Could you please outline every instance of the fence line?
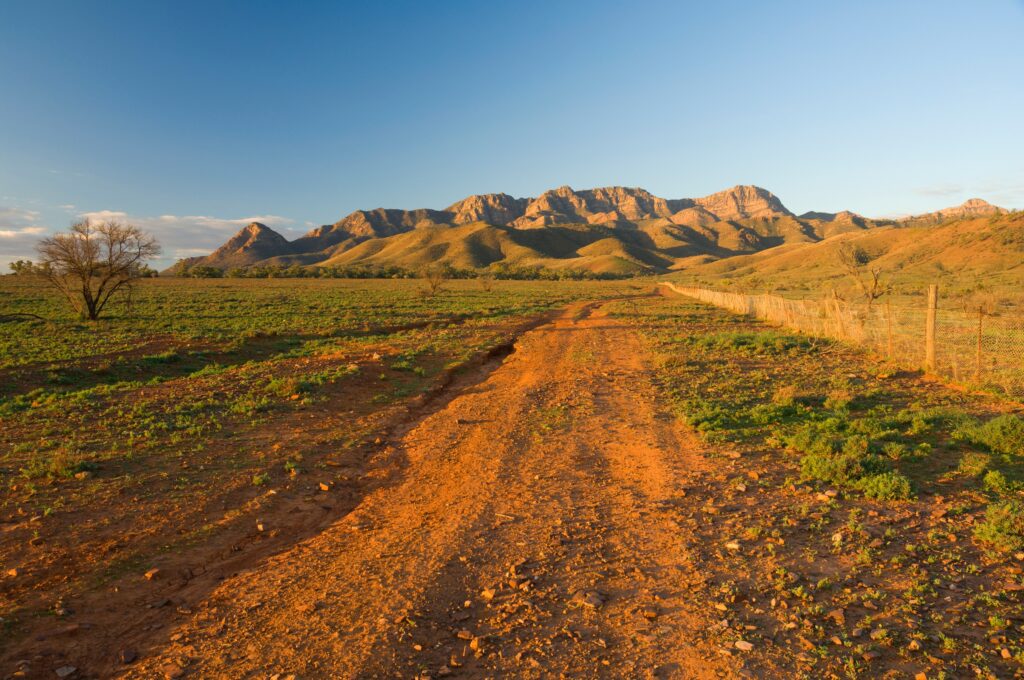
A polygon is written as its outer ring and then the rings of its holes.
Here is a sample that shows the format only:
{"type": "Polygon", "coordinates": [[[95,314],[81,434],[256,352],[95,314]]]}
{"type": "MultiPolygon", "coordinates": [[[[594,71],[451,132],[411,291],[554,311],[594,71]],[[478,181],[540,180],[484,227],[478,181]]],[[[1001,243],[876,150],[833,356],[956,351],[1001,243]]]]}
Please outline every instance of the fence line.
{"type": "Polygon", "coordinates": [[[943,308],[939,304],[937,287],[930,287],[926,301],[919,306],[899,305],[883,300],[870,305],[848,303],[833,295],[818,299],[789,299],[777,295],[732,293],[704,288],[679,286],[669,282],[662,282],[666,287],[678,293],[731,311],[788,327],[809,335],[830,338],[862,345],[897,364],[912,369],[922,368],[958,382],[999,392],[1018,399],[1024,396],[1024,319],[1018,316],[975,313],[943,308]]]}

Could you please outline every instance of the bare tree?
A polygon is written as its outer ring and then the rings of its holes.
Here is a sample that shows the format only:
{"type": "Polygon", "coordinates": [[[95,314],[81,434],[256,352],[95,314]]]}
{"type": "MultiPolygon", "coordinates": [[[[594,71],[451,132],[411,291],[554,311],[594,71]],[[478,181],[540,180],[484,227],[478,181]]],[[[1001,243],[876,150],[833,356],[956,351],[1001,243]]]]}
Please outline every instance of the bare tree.
{"type": "Polygon", "coordinates": [[[427,286],[425,293],[432,297],[442,290],[444,282],[448,279],[448,273],[446,267],[438,263],[434,263],[425,267],[422,271],[423,278],[426,280],[427,286]]]}
{"type": "Polygon", "coordinates": [[[477,277],[481,287],[485,292],[489,292],[493,289],[495,278],[494,273],[488,270],[484,270],[479,272],[477,277]]]}
{"type": "Polygon", "coordinates": [[[160,254],[160,247],[156,240],[133,225],[111,222],[95,223],[84,221],[72,225],[69,232],[45,238],[36,247],[41,259],[35,270],[64,295],[73,308],[85,319],[96,320],[116,293],[130,293],[134,281],[147,274],[145,263],[160,254]]]}
{"type": "Polygon", "coordinates": [[[874,258],[861,246],[846,242],[839,245],[838,256],[841,265],[846,272],[855,282],[865,302],[866,312],[870,312],[873,303],[888,292],[889,286],[881,281],[882,268],[871,264],[874,258]]]}

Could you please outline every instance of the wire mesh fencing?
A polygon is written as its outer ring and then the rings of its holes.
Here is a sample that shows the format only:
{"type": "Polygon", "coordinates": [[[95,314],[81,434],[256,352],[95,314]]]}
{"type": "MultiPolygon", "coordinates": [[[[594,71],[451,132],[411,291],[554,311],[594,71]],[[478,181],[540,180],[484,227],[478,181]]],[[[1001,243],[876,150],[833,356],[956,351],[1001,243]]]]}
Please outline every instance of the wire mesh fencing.
{"type": "Polygon", "coordinates": [[[820,299],[791,299],[769,294],[745,294],[682,286],[666,282],[665,286],[680,294],[735,312],[787,327],[809,335],[830,338],[863,346],[898,365],[913,369],[923,369],[962,384],[1002,394],[1018,400],[1024,398],[1024,317],[992,310],[972,311],[942,307],[936,292],[919,302],[877,300],[872,303],[851,303],[833,296],[820,299]]]}

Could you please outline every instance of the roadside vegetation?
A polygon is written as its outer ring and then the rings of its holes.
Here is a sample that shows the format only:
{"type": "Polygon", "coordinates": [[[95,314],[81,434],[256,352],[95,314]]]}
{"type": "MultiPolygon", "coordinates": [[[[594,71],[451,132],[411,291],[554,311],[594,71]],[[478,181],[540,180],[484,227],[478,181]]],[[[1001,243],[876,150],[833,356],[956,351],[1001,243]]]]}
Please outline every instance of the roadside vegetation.
{"type": "Polygon", "coordinates": [[[1024,549],[1024,418],[1011,404],[955,391],[924,381],[918,373],[900,372],[849,346],[799,335],[679,297],[614,303],[610,308],[642,329],[659,360],[658,375],[667,408],[719,455],[712,483],[692,491],[691,528],[706,560],[700,566],[711,575],[699,594],[722,613],[721,634],[733,634],[762,651],[761,668],[798,668],[802,677],[879,677],[883,670],[927,677],[1009,677],[1024,659],[1022,605],[1024,549]]]}
{"type": "Polygon", "coordinates": [[[5,308],[32,314],[0,325],[0,513],[5,530],[0,545],[3,574],[0,636],[17,636],[21,624],[42,615],[60,617],[75,596],[125,577],[136,582],[157,555],[180,555],[184,564],[209,561],[210,557],[188,559],[188,550],[215,536],[225,544],[260,545],[295,540],[294,534],[253,528],[288,510],[284,495],[324,494],[321,504],[339,514],[358,502],[371,459],[380,453],[389,428],[462,372],[479,364],[549,312],[584,297],[614,296],[637,291],[618,283],[564,284],[554,288],[528,282],[498,282],[486,289],[475,281],[448,281],[433,295],[424,297],[420,281],[278,281],[150,279],[136,282],[131,308],[113,301],[100,321],[84,321],[36,277],[0,276],[0,297],[5,308]]]}

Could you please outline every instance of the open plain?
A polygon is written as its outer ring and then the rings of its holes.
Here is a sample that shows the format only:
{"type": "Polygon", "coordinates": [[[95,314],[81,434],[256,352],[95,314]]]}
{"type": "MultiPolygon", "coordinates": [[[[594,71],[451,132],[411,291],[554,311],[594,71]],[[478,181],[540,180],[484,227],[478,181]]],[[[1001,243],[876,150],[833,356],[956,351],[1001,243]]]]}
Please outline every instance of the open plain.
{"type": "Polygon", "coordinates": [[[839,343],[796,335],[682,298],[650,282],[449,282],[437,295],[425,295],[420,281],[144,281],[132,305],[99,326],[117,358],[99,351],[88,326],[63,317],[47,294],[12,276],[2,290],[16,309],[49,318],[3,324],[2,476],[3,674],[21,677],[240,677],[872,677],[1012,676],[1022,661],[1021,554],[991,514],[1020,482],[1020,458],[988,426],[1015,420],[1013,403],[948,388],[839,343]],[[46,323],[64,331],[43,341],[46,323]]]}

